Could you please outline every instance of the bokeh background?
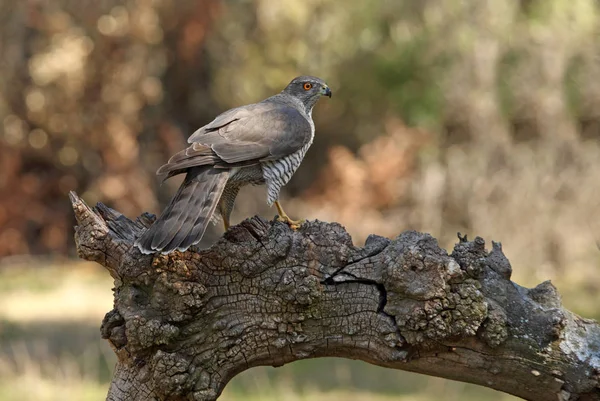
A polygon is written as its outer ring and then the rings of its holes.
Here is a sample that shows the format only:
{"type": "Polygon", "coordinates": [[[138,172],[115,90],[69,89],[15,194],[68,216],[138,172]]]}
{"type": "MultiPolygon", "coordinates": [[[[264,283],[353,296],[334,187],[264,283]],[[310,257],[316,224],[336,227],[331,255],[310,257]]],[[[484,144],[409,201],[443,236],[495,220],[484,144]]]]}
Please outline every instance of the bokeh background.
{"type": "MultiPolygon", "coordinates": [[[[187,136],[225,109],[259,100],[281,90],[295,75],[308,74],[322,76],[334,91],[333,99],[321,99],[314,113],[317,129],[316,141],[282,197],[291,217],[337,221],[345,226],[359,246],[371,232],[393,237],[406,228],[430,232],[447,248],[455,244],[457,232],[501,241],[514,269],[514,281],[529,287],[551,278],[569,308],[589,318],[600,318],[600,113],[600,4],[594,0],[364,0],[1,0],[0,5],[0,400],[99,400],[105,396],[115,358],[97,330],[102,317],[112,306],[110,277],[97,265],[76,261],[72,236],[74,221],[66,193],[75,189],[88,203],[103,202],[133,218],[145,211],[158,213],[178,186],[177,178],[162,185],[153,172],[173,153],[184,147],[187,136]]],[[[224,392],[223,400],[508,400],[514,398],[479,387],[374,367],[365,363],[335,359],[298,362],[278,369],[256,368],[237,377],[224,392]]],[[[247,188],[239,198],[233,222],[258,213],[270,219],[276,212],[266,207],[263,188],[247,188]]],[[[223,232],[215,226],[204,239],[207,246],[223,232]]]]}

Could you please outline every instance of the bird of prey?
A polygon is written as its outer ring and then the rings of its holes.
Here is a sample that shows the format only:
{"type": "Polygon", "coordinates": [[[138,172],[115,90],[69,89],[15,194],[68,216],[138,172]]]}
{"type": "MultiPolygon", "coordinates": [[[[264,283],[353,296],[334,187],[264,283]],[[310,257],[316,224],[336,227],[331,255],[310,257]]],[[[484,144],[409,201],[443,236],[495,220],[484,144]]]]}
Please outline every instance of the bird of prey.
{"type": "Polygon", "coordinates": [[[236,196],[241,187],[248,184],[257,185],[265,184],[267,191],[267,203],[276,205],[280,220],[296,228],[301,222],[289,219],[278,200],[280,189],[290,180],[313,141],[315,128],[312,118],[312,109],[321,96],[331,97],[332,92],[323,80],[312,76],[301,76],[292,80],[283,91],[260,102],[228,110],[216,117],[213,121],[194,132],[187,141],[192,145],[177,153],[157,171],[158,175],[167,174],[166,178],[185,173],[185,179],[169,204],[152,226],[139,237],[135,243],[142,253],[169,253],[175,250],[184,251],[201,240],[209,222],[216,219],[215,212],[219,211],[227,231],[236,196]]]}

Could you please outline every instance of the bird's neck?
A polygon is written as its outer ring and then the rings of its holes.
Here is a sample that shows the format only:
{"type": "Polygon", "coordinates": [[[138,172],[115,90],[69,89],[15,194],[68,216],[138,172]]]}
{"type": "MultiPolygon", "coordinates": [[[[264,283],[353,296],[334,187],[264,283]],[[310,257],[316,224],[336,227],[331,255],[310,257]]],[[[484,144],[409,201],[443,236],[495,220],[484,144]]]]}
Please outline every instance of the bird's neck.
{"type": "Polygon", "coordinates": [[[316,99],[315,99],[308,104],[303,104],[305,108],[305,111],[308,116],[312,118],[312,111],[318,99],[317,97],[316,99]]]}
{"type": "Polygon", "coordinates": [[[284,92],[277,94],[266,100],[275,101],[279,103],[283,103],[291,106],[297,109],[304,111],[308,117],[312,118],[312,110],[315,104],[316,104],[316,100],[313,102],[308,103],[304,103],[299,99],[284,92]]]}

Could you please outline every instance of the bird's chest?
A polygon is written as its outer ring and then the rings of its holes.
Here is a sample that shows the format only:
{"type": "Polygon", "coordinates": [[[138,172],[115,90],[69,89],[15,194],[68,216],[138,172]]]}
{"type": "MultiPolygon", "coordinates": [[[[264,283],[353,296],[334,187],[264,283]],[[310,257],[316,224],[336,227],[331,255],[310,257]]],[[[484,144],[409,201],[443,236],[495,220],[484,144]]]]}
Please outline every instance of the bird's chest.
{"type": "Polygon", "coordinates": [[[289,181],[301,163],[307,151],[311,145],[314,135],[314,133],[309,142],[308,142],[300,149],[295,152],[276,160],[269,161],[261,163],[262,164],[263,176],[268,188],[268,203],[272,204],[278,197],[280,189],[289,181]]]}
{"type": "Polygon", "coordinates": [[[311,140],[300,149],[295,152],[276,160],[268,161],[262,163],[264,177],[266,181],[275,180],[281,186],[285,185],[290,179],[300,165],[305,155],[312,143],[312,137],[311,140]]]}

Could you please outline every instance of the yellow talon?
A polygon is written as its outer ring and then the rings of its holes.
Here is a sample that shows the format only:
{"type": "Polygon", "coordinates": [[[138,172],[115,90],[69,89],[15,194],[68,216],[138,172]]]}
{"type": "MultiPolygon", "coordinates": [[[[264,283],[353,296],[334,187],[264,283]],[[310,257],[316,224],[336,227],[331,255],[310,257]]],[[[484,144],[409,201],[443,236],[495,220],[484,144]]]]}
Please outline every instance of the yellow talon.
{"type": "Polygon", "coordinates": [[[293,220],[286,214],[281,205],[279,201],[275,201],[275,205],[277,208],[278,212],[278,216],[277,220],[285,223],[289,225],[293,230],[296,230],[306,221],[302,219],[300,220],[293,220]]]}
{"type": "Polygon", "coordinates": [[[296,230],[306,221],[304,219],[298,220],[292,220],[287,216],[278,216],[277,219],[278,221],[283,222],[289,225],[291,229],[296,230]]]}

